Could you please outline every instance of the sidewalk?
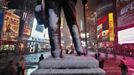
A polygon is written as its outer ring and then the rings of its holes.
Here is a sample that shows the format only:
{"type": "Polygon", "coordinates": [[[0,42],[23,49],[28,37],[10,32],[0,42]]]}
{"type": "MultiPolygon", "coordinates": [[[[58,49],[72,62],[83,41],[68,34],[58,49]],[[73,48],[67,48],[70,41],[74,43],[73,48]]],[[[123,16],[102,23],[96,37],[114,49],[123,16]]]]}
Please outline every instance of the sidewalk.
{"type": "MultiPolygon", "coordinates": [[[[106,75],[121,75],[121,70],[119,66],[120,62],[120,60],[123,60],[127,66],[128,68],[128,75],[134,75],[134,58],[130,57],[125,57],[125,59],[123,59],[123,56],[116,55],[116,60],[112,54],[108,54],[108,56],[107,60],[104,53],[100,53],[100,57],[101,59],[105,59],[104,64],[104,68],[102,68],[106,71],[106,75]]],[[[90,53],[93,57],[95,53],[96,52],[89,52],[89,55],[90,53]]]]}

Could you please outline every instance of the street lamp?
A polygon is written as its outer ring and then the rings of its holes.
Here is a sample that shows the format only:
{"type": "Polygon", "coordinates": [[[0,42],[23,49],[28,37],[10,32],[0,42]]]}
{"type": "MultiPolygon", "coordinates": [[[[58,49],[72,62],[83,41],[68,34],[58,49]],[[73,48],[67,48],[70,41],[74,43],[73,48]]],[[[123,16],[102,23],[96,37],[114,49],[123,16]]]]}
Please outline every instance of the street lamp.
{"type": "Polygon", "coordinates": [[[85,43],[86,47],[85,45],[86,55],[88,54],[87,40],[87,34],[86,21],[86,11],[85,13],[86,9],[85,11],[85,6],[88,1],[86,0],[81,0],[83,5],[83,13],[84,19],[85,31],[85,43]]]}

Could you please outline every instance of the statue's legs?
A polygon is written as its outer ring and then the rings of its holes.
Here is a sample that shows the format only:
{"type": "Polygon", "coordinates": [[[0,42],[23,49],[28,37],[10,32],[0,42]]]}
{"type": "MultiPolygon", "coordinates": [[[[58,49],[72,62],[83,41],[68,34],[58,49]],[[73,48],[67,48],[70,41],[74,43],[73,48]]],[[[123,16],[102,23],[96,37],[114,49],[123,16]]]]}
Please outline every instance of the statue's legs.
{"type": "Polygon", "coordinates": [[[61,48],[60,44],[61,46],[60,39],[61,41],[60,36],[60,18],[59,14],[60,16],[60,11],[61,9],[59,5],[56,1],[52,1],[50,0],[50,2],[48,4],[49,8],[48,6],[48,13],[49,17],[48,15],[49,23],[48,27],[49,37],[51,48],[51,52],[52,56],[56,58],[59,57],[60,57],[61,52],[61,48]]]}
{"type": "Polygon", "coordinates": [[[78,55],[83,55],[84,54],[83,49],[81,43],[80,37],[77,25],[71,25],[70,27],[69,25],[70,32],[73,40],[74,46],[78,55]]]}
{"type": "Polygon", "coordinates": [[[83,55],[84,53],[84,52],[82,48],[80,37],[80,33],[77,23],[76,18],[76,14],[75,5],[76,5],[75,1],[71,0],[62,0],[62,4],[64,5],[62,5],[64,12],[65,18],[66,18],[69,29],[73,40],[74,46],[78,55],[83,55]]]}

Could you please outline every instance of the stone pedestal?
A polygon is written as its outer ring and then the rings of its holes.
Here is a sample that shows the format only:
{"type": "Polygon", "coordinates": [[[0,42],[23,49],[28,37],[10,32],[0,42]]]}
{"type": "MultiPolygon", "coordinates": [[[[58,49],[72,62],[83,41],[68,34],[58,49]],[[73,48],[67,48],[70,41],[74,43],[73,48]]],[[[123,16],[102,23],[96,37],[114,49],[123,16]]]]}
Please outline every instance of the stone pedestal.
{"type": "Polygon", "coordinates": [[[82,56],[68,55],[64,55],[64,58],[60,59],[55,59],[51,57],[48,58],[43,60],[39,63],[39,69],[35,70],[37,71],[32,72],[32,74],[30,75],[105,75],[105,71],[99,68],[99,62],[97,60],[90,56],[82,56]]]}

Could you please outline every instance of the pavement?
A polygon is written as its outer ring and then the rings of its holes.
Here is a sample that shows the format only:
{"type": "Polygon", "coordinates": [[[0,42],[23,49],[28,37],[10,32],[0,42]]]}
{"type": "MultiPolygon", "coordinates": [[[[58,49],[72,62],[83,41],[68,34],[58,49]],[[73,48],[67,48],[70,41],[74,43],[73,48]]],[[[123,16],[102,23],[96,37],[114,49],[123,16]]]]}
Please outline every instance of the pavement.
{"type": "MultiPolygon", "coordinates": [[[[105,61],[104,60],[104,65],[103,69],[106,71],[106,75],[121,75],[121,70],[119,66],[120,64],[121,59],[123,61],[124,61],[128,68],[128,75],[134,75],[134,58],[130,57],[125,57],[125,60],[123,56],[117,55],[116,54],[116,58],[113,54],[108,54],[108,57],[106,57],[105,53],[100,53],[100,59],[104,59],[105,61]]],[[[95,53],[94,52],[90,52],[90,53],[93,57],[95,53]]]]}
{"type": "MultiPolygon", "coordinates": [[[[106,71],[106,75],[121,75],[121,70],[119,66],[120,62],[120,60],[123,60],[128,67],[128,75],[134,75],[134,58],[132,57],[125,57],[125,59],[123,59],[123,56],[121,56],[117,55],[115,59],[114,55],[110,54],[109,53],[107,58],[104,53],[100,53],[100,57],[101,59],[105,59],[104,63],[104,67],[102,68],[106,71]]],[[[41,55],[39,54],[43,54],[41,53],[38,53],[34,54],[24,55],[25,60],[26,58],[27,65],[32,65],[32,68],[27,69],[26,73],[27,71],[27,74],[25,75],[30,75],[30,73],[36,69],[37,69],[38,65],[37,66],[39,56],[41,55]]],[[[3,65],[5,65],[8,60],[12,58],[11,57],[16,59],[17,61],[18,59],[18,57],[17,56],[13,56],[12,54],[7,56],[3,54],[4,55],[0,55],[0,71],[2,67],[3,69],[3,65]]],[[[44,57],[47,58],[47,57],[51,55],[50,54],[48,51],[47,53],[43,53],[44,54],[44,57]]],[[[88,54],[92,56],[96,55],[95,54],[95,52],[89,52],[88,54]]]]}

